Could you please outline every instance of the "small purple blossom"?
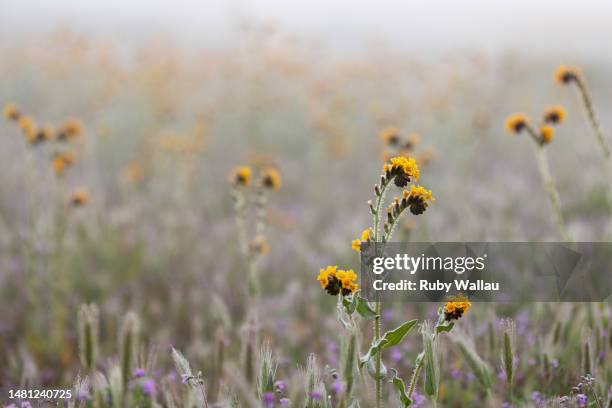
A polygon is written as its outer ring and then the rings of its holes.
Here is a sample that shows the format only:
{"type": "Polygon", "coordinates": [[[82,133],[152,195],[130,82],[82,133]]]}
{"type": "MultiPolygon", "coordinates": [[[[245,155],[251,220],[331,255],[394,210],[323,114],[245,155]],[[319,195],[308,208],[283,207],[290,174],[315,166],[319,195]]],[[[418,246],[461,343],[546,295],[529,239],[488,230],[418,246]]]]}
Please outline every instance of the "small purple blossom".
{"type": "Polygon", "coordinates": [[[401,350],[397,347],[393,347],[395,348],[392,348],[390,357],[393,362],[395,363],[399,362],[402,358],[402,354],[401,350]]]}
{"type": "Polygon", "coordinates": [[[81,390],[78,392],[77,399],[80,401],[85,401],[89,399],[90,397],[89,392],[86,390],[81,390]]]}
{"type": "Polygon", "coordinates": [[[344,386],[341,380],[340,379],[336,379],[332,385],[332,390],[333,388],[334,393],[339,394],[344,390],[344,386]]]}
{"type": "Polygon", "coordinates": [[[551,360],[551,366],[553,369],[557,369],[559,366],[559,360],[555,358],[551,360]]]}
{"type": "Polygon", "coordinates": [[[17,406],[13,403],[9,405],[7,405],[3,408],[17,408],[17,406]]]}
{"type": "Polygon", "coordinates": [[[514,406],[509,402],[503,402],[502,404],[502,408],[514,408],[514,406]]]}
{"type": "Polygon", "coordinates": [[[154,380],[149,378],[147,378],[141,383],[142,390],[145,395],[150,397],[155,395],[156,391],[156,384],[154,380]]]}
{"type": "Polygon", "coordinates": [[[457,379],[461,377],[462,373],[460,369],[456,367],[455,367],[451,369],[450,373],[452,378],[453,378],[457,379]]]}
{"type": "Polygon", "coordinates": [[[536,391],[535,391],[533,392],[532,393],[532,400],[536,406],[536,407],[540,407],[544,405],[545,400],[543,396],[540,392],[536,391]]]}
{"type": "Polygon", "coordinates": [[[263,394],[262,399],[263,403],[267,406],[271,406],[274,404],[275,400],[275,394],[272,392],[268,391],[263,394]]]}
{"type": "Polygon", "coordinates": [[[576,399],[579,407],[587,407],[588,402],[588,398],[587,395],[583,394],[578,394],[576,399]]]}
{"type": "Polygon", "coordinates": [[[317,401],[321,401],[323,396],[321,392],[319,391],[315,390],[311,392],[310,396],[313,400],[317,401]]]}
{"type": "Polygon", "coordinates": [[[279,400],[281,406],[288,406],[290,404],[290,400],[289,399],[284,397],[285,398],[281,398],[280,401],[279,400]]]}
{"type": "Polygon", "coordinates": [[[181,377],[181,381],[183,384],[187,384],[189,382],[190,376],[185,374],[182,374],[181,377]]]}
{"type": "Polygon", "coordinates": [[[413,404],[414,407],[418,407],[425,403],[427,399],[424,395],[418,394],[418,392],[416,391],[414,391],[412,397],[413,404]]]}
{"type": "Polygon", "coordinates": [[[133,372],[133,377],[137,378],[141,378],[146,376],[146,374],[145,369],[137,367],[139,368],[135,368],[133,372]]]}
{"type": "Polygon", "coordinates": [[[27,401],[23,401],[21,404],[21,408],[32,408],[32,407],[31,403],[27,401]]]}
{"type": "Polygon", "coordinates": [[[284,381],[282,380],[277,380],[274,385],[275,385],[275,390],[276,388],[277,392],[283,393],[285,391],[286,387],[286,385],[284,381]]]}

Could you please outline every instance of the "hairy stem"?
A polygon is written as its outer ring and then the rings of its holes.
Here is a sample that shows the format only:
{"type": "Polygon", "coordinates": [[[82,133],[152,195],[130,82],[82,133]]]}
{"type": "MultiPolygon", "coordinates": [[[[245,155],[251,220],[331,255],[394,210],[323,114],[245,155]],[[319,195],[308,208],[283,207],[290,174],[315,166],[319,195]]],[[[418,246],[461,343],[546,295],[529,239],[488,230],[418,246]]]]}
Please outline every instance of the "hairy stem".
{"type": "Polygon", "coordinates": [[[586,82],[584,78],[579,78],[575,81],[577,86],[587,113],[588,118],[606,160],[610,160],[610,156],[611,156],[609,144],[603,132],[596,113],[594,107],[586,82]]]}

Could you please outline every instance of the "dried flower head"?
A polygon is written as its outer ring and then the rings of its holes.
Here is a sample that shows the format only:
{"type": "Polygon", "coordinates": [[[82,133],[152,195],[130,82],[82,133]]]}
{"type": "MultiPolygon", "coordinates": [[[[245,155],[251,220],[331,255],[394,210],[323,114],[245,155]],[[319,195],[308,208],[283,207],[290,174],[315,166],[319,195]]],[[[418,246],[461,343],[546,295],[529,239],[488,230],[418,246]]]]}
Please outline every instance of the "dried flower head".
{"type": "Polygon", "coordinates": [[[252,171],[251,167],[245,166],[239,166],[235,167],[231,174],[230,178],[230,182],[235,186],[245,186],[249,185],[251,181],[252,171]]]}
{"type": "Polygon", "coordinates": [[[542,144],[546,144],[550,143],[553,139],[554,138],[555,130],[552,126],[548,125],[542,125],[539,130],[540,132],[540,136],[541,142],[542,144]]]}
{"type": "Polygon", "coordinates": [[[419,168],[414,158],[409,158],[401,156],[397,156],[390,159],[390,164],[384,164],[383,169],[385,176],[389,179],[393,179],[396,186],[401,187],[406,187],[411,180],[418,181],[420,174],[419,168]]]}
{"type": "Polygon", "coordinates": [[[383,142],[388,145],[392,146],[396,146],[399,144],[401,137],[401,132],[398,128],[393,126],[389,126],[384,128],[380,133],[380,137],[383,142]]]}
{"type": "Polygon", "coordinates": [[[16,121],[20,118],[21,114],[19,107],[14,103],[9,103],[5,105],[3,110],[3,114],[6,119],[16,121]]]}
{"type": "Polygon", "coordinates": [[[353,250],[360,252],[361,250],[361,244],[364,242],[369,242],[371,237],[371,231],[368,227],[368,229],[363,230],[360,239],[356,239],[352,241],[351,245],[353,250]]]}
{"type": "Polygon", "coordinates": [[[276,168],[266,168],[263,172],[261,179],[261,185],[266,188],[273,190],[277,190],[280,188],[282,183],[280,173],[276,168]]]}
{"type": "Polygon", "coordinates": [[[57,139],[61,141],[65,141],[73,139],[78,137],[82,134],[83,130],[83,125],[81,121],[74,118],[70,118],[61,123],[58,129],[57,139]]]}
{"type": "Polygon", "coordinates": [[[467,313],[471,306],[471,302],[461,295],[458,295],[450,301],[445,304],[444,309],[444,315],[446,321],[457,320],[467,313]]]}
{"type": "Polygon", "coordinates": [[[566,112],[563,106],[557,105],[553,106],[547,107],[544,113],[544,122],[549,123],[554,125],[563,123],[566,117],[566,112]]]}
{"type": "Polygon", "coordinates": [[[76,190],[72,193],[71,194],[69,198],[69,204],[74,207],[79,207],[85,205],[89,202],[89,196],[88,192],[82,189],[77,189],[79,190],[76,190]]]}
{"type": "Polygon", "coordinates": [[[509,133],[519,133],[526,128],[528,124],[528,120],[527,116],[521,113],[516,113],[509,116],[506,120],[506,128],[509,133]]]}
{"type": "Polygon", "coordinates": [[[344,297],[358,290],[359,286],[355,281],[357,280],[357,276],[353,270],[342,270],[335,266],[328,266],[327,268],[321,269],[317,278],[322,288],[331,295],[336,296],[341,293],[344,297]]]}
{"type": "Polygon", "coordinates": [[[579,70],[575,67],[564,65],[560,65],[555,71],[554,76],[555,82],[559,84],[564,85],[568,84],[573,81],[577,81],[580,75],[579,70]]]}

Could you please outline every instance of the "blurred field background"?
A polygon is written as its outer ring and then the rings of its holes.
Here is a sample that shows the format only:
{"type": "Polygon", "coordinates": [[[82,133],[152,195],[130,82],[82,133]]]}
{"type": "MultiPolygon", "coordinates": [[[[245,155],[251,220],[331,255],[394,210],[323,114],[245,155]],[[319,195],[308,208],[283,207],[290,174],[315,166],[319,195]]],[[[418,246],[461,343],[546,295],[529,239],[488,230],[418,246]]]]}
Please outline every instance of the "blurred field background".
{"type": "MultiPolygon", "coordinates": [[[[0,121],[0,307],[0,387],[70,386],[83,370],[77,354],[77,312],[81,303],[95,303],[100,307],[101,368],[118,355],[116,335],[127,310],[140,316],[142,347],[157,346],[160,362],[147,375],[180,389],[180,380],[170,380],[169,345],[179,348],[210,384],[215,382],[212,365],[221,340],[234,370],[222,376],[223,387],[238,387],[243,346],[246,282],[244,262],[240,254],[228,175],[235,165],[279,168],[283,187],[270,195],[267,220],[270,251],[261,261],[261,338],[269,341],[280,363],[278,375],[297,389],[303,385],[293,378],[311,351],[316,353],[322,366],[337,367],[340,338],[333,300],[324,295],[314,278],[321,267],[332,263],[358,269],[359,260],[349,243],[371,221],[367,205],[386,153],[378,133],[390,124],[421,137],[413,153],[422,164],[422,184],[433,190],[436,200],[423,217],[413,217],[400,234],[416,241],[559,241],[528,136],[505,133],[505,116],[519,110],[536,119],[547,105],[562,104],[569,114],[547,150],[568,228],[579,241],[609,241],[611,236],[609,191],[611,178],[574,91],[553,83],[553,71],[561,62],[580,66],[588,81],[605,131],[612,132],[612,59],[605,53],[601,11],[610,11],[605,4],[574,5],[581,13],[564,4],[558,17],[542,3],[533,14],[500,10],[510,16],[497,31],[481,10],[482,35],[501,39],[470,43],[477,36],[461,14],[464,36],[445,35],[446,14],[434,6],[416,27],[435,27],[419,36],[401,36],[403,26],[394,25],[387,34],[351,36],[351,20],[341,18],[334,5],[322,32],[304,30],[303,25],[229,12],[225,28],[144,29],[135,16],[132,27],[124,15],[105,32],[104,23],[112,18],[112,2],[101,16],[70,14],[75,21],[62,21],[57,10],[32,16],[33,31],[19,24],[33,5],[2,5],[0,52],[0,104],[14,102],[38,123],[57,125],[69,117],[83,122],[83,135],[66,145],[50,142],[29,146],[14,122],[0,121]],[[59,178],[52,169],[52,155],[69,147],[78,158],[59,178]],[[88,192],[89,202],[77,208],[66,200],[78,188],[88,192]],[[555,17],[576,29],[592,24],[585,32],[557,29],[555,17]],[[526,32],[521,22],[541,20],[543,25],[526,32]]],[[[514,317],[520,331],[517,406],[536,405],[534,391],[543,398],[568,394],[584,373],[584,342],[593,344],[591,359],[602,390],[608,390],[612,376],[612,310],[609,305],[531,305],[520,307],[476,304],[462,323],[498,373],[499,359],[494,333],[501,317],[514,317]],[[557,325],[565,330],[563,340],[549,338],[557,325]]],[[[449,350],[444,365],[442,406],[476,406],[484,398],[459,355],[449,350]]],[[[432,316],[427,305],[394,305],[385,311],[389,322],[432,316]]],[[[388,356],[408,375],[420,339],[388,356]]],[[[496,386],[499,406],[506,400],[502,378],[496,386]]],[[[406,22],[406,31],[414,34],[418,9],[406,22]]],[[[368,407],[368,383],[364,379],[362,407],[368,407]]],[[[169,12],[168,19],[182,28],[178,14],[169,12]]],[[[185,16],[185,26],[198,18],[185,16]]]]}

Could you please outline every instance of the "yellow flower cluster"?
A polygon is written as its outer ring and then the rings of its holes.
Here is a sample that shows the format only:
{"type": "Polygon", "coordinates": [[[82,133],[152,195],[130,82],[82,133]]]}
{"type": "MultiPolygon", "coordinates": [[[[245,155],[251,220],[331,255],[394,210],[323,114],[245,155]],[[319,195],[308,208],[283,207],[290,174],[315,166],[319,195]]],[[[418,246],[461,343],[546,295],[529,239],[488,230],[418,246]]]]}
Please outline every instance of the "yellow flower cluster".
{"type": "Polygon", "coordinates": [[[82,206],[88,203],[89,201],[89,195],[87,191],[81,189],[77,190],[76,190],[70,195],[69,200],[70,205],[77,207],[82,206]]]}
{"type": "Polygon", "coordinates": [[[234,168],[230,177],[230,181],[233,185],[238,186],[247,186],[250,184],[252,175],[252,169],[248,166],[239,166],[234,168]]]}
{"type": "Polygon", "coordinates": [[[542,144],[546,144],[550,143],[553,139],[554,138],[555,130],[552,126],[548,125],[542,125],[540,128],[540,135],[542,143],[542,144]]]}
{"type": "Polygon", "coordinates": [[[527,116],[521,113],[517,113],[509,116],[506,120],[506,128],[509,133],[520,133],[527,126],[529,122],[527,116]]]}
{"type": "Polygon", "coordinates": [[[445,319],[446,321],[457,320],[461,317],[466,313],[467,313],[471,306],[471,302],[466,299],[455,301],[450,301],[446,303],[444,307],[445,319]]]}
{"type": "Polygon", "coordinates": [[[575,67],[564,65],[560,65],[556,70],[554,74],[554,79],[556,83],[563,85],[569,84],[570,82],[578,80],[580,75],[580,71],[575,67]]]}
{"type": "Polygon", "coordinates": [[[56,175],[61,176],[65,170],[73,164],[76,160],[76,156],[73,152],[68,151],[64,152],[59,152],[54,155],[52,162],[52,167],[56,175]]]}
{"type": "Polygon", "coordinates": [[[421,186],[418,186],[412,185],[409,192],[406,190],[404,190],[403,194],[406,199],[408,196],[419,197],[426,201],[435,201],[435,197],[433,197],[433,195],[432,190],[428,190],[421,186]]]}
{"type": "Polygon", "coordinates": [[[346,296],[357,291],[359,287],[356,282],[357,276],[353,270],[342,270],[335,266],[328,266],[327,268],[321,269],[317,278],[322,288],[328,293],[335,296],[340,293],[344,296],[346,296]]]}
{"type": "Polygon", "coordinates": [[[363,231],[360,239],[356,239],[352,241],[351,245],[353,250],[360,252],[361,250],[361,243],[364,242],[368,242],[370,239],[371,235],[371,231],[369,228],[364,230],[363,231]]]}
{"type": "Polygon", "coordinates": [[[265,169],[262,175],[261,180],[261,185],[266,188],[273,190],[278,190],[281,186],[282,182],[281,179],[280,172],[275,168],[270,167],[270,168],[265,169]]]}
{"type": "Polygon", "coordinates": [[[563,123],[566,117],[566,112],[563,106],[557,105],[553,106],[547,107],[544,113],[544,122],[552,124],[559,124],[563,123]]]}

